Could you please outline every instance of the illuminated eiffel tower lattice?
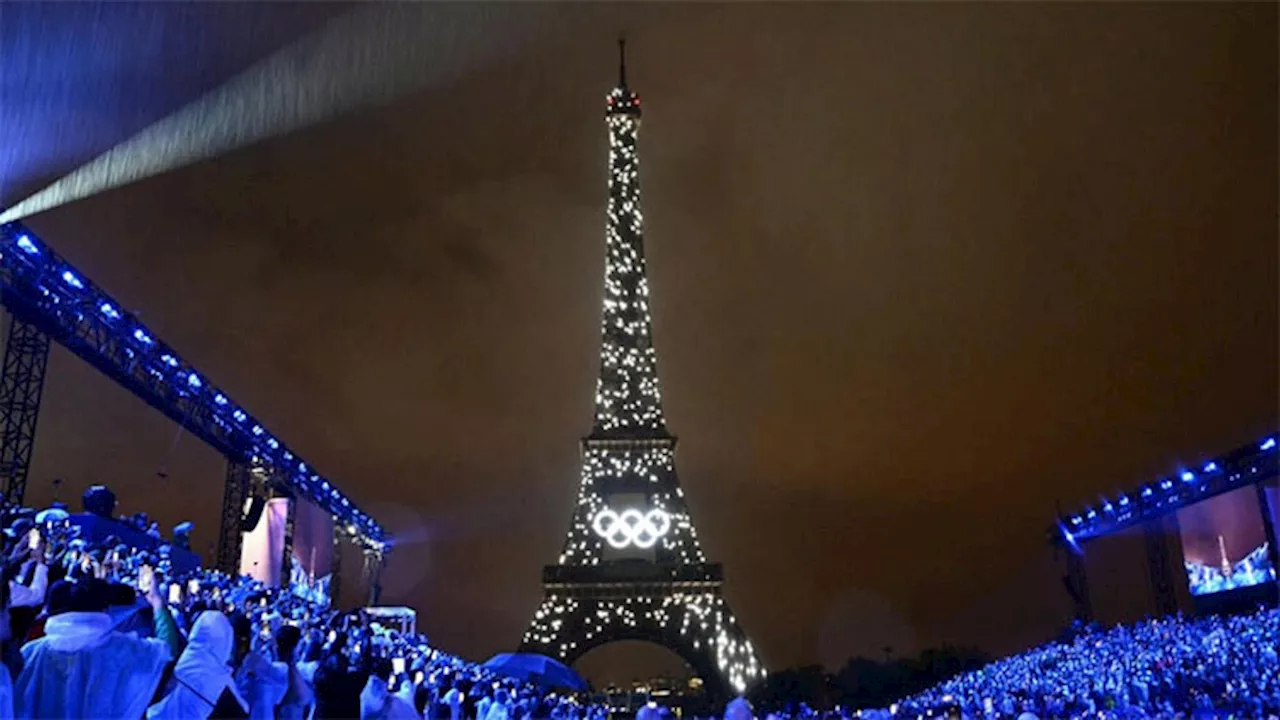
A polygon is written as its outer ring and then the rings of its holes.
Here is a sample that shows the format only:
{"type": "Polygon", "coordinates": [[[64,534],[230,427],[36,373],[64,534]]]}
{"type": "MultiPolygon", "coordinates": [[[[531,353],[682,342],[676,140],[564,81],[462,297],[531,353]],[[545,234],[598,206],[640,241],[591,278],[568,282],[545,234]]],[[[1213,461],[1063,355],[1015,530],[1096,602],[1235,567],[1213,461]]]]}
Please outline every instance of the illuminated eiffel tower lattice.
{"type": "Polygon", "coordinates": [[[637,140],[641,117],[640,99],[627,87],[624,56],[620,62],[618,86],[608,95],[605,117],[609,135],[609,174],[601,358],[592,431],[580,444],[583,462],[580,489],[564,548],[557,563],[543,569],[544,598],[522,641],[521,651],[542,653],[570,664],[595,647],[617,640],[645,640],[665,646],[684,659],[702,679],[709,694],[722,697],[738,693],[765,674],[759,659],[722,595],[723,567],[706,560],[688,511],[675,468],[676,438],[667,431],[663,413],[652,333],[643,243],[637,140]]]}

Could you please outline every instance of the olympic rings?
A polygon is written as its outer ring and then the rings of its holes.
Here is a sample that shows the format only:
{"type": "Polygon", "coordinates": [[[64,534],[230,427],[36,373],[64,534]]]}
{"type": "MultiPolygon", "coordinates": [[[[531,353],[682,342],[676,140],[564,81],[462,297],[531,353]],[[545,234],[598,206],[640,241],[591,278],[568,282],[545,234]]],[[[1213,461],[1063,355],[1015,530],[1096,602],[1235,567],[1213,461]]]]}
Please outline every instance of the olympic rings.
{"type": "Polygon", "coordinates": [[[616,549],[622,549],[632,545],[640,549],[650,549],[670,530],[671,522],[669,514],[660,508],[650,509],[647,513],[630,507],[619,513],[607,508],[598,513],[592,521],[592,527],[597,534],[616,549]]]}

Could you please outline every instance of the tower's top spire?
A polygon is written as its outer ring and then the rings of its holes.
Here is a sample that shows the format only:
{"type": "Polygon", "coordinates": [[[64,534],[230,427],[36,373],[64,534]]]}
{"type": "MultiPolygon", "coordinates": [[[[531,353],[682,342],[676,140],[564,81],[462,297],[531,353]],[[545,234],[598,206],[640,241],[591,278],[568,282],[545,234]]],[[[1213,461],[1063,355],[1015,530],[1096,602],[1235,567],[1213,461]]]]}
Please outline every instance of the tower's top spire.
{"type": "Polygon", "coordinates": [[[624,34],[619,34],[618,40],[619,54],[619,82],[618,87],[627,88],[626,75],[626,67],[625,46],[626,42],[624,34]]]}
{"type": "Polygon", "coordinates": [[[640,116],[640,102],[638,96],[631,92],[627,86],[626,73],[625,36],[620,34],[618,38],[619,60],[619,75],[618,84],[607,97],[607,115],[623,115],[640,116]]]}

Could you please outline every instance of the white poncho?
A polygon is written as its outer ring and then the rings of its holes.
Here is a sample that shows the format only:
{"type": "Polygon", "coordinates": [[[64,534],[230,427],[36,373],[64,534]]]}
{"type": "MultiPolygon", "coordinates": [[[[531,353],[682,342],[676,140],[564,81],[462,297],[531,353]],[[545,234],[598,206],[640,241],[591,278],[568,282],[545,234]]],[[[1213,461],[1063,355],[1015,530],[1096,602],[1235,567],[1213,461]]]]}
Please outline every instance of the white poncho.
{"type": "Polygon", "coordinates": [[[111,616],[98,612],[69,612],[51,617],[45,622],[45,636],[26,644],[22,649],[24,666],[14,686],[15,718],[77,717],[82,718],[138,718],[143,714],[155,691],[170,656],[169,647],[162,641],[113,631],[111,616]]]}

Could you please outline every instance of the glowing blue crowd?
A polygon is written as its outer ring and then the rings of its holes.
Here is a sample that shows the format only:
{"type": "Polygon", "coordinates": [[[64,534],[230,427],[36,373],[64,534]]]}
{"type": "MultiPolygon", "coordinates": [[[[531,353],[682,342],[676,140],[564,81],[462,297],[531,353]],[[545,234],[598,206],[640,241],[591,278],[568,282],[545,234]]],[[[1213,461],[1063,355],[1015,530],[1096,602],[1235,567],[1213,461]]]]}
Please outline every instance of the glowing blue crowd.
{"type": "Polygon", "coordinates": [[[950,680],[879,713],[865,713],[864,717],[918,718],[929,717],[1040,719],[1215,718],[1260,719],[1280,717],[1280,610],[1271,607],[1251,614],[1225,617],[1209,616],[1192,619],[1176,616],[1081,633],[1070,643],[1049,643],[950,680]]]}
{"type": "Polygon", "coordinates": [[[135,718],[187,720],[209,718],[381,718],[515,720],[550,717],[559,720],[604,720],[604,709],[509,678],[431,648],[423,636],[380,624],[364,612],[338,612],[310,598],[267,587],[245,576],[235,578],[196,567],[181,572],[174,559],[188,544],[189,523],[178,527],[173,542],[163,542],[145,518],[120,518],[121,528],[140,530],[158,542],[153,550],[130,547],[114,536],[90,542],[61,506],[37,513],[28,508],[3,508],[5,582],[0,583],[0,604],[6,615],[0,623],[0,718],[135,718]]]}
{"type": "MultiPolygon", "coordinates": [[[[4,579],[0,586],[0,720],[7,718],[412,718],[416,720],[605,720],[609,710],[584,698],[504,677],[430,647],[425,637],[383,624],[366,613],[333,611],[322,598],[269,588],[254,580],[181,565],[177,557],[188,549],[189,524],[180,525],[169,543],[145,517],[124,518],[121,523],[157,541],[151,549],[132,547],[111,536],[89,541],[60,506],[43,511],[3,507],[4,579]]],[[[1262,609],[1247,615],[1195,618],[1171,617],[1107,629],[1082,631],[1070,642],[1048,644],[990,664],[880,710],[812,710],[802,704],[790,715],[768,714],[768,719],[817,718],[1013,720],[1167,718],[1280,718],[1280,609],[1262,609]]],[[[725,707],[724,718],[747,720],[757,715],[741,697],[725,707]]],[[[652,702],[638,712],[638,720],[662,720],[674,714],[652,702]]]]}

